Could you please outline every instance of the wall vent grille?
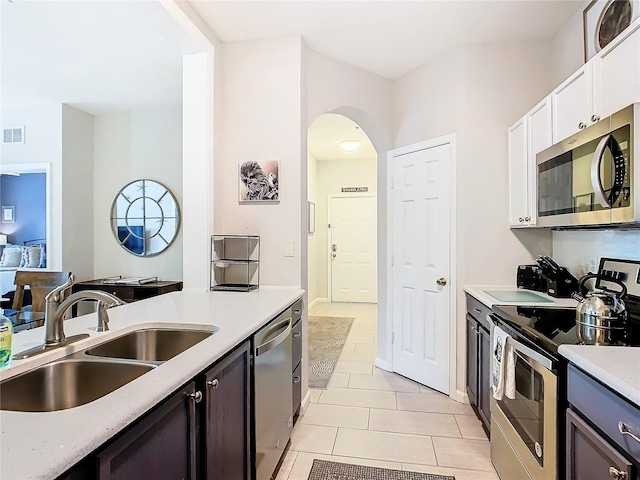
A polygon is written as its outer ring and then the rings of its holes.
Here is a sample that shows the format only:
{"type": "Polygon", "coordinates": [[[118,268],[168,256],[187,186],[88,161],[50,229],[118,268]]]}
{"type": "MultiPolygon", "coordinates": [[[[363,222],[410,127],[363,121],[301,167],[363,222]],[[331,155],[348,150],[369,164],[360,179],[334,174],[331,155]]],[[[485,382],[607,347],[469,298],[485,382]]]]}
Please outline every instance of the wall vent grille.
{"type": "Polygon", "coordinates": [[[25,143],[25,127],[13,127],[3,128],[3,143],[25,143]]]}

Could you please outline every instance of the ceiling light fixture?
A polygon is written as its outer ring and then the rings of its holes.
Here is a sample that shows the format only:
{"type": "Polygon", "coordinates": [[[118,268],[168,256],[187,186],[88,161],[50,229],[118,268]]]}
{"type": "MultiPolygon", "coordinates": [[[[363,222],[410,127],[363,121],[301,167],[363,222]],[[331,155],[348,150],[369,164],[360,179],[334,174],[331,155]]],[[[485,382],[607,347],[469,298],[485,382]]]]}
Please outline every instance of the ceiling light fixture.
{"type": "Polygon", "coordinates": [[[361,142],[356,140],[347,140],[339,143],[340,148],[348,152],[352,152],[356,150],[361,147],[361,142]]]}

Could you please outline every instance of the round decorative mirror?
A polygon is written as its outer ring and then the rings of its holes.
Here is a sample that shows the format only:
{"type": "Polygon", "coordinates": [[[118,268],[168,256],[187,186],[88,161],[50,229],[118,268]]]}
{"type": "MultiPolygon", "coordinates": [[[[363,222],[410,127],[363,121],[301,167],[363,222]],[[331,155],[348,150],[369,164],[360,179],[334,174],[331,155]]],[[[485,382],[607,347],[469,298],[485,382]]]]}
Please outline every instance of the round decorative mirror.
{"type": "Polygon", "coordinates": [[[113,202],[111,212],[111,223],[113,234],[120,245],[129,252],[137,256],[149,257],[159,254],[171,245],[177,235],[180,224],[180,214],[177,200],[169,189],[160,183],[152,180],[142,179],[130,183],[120,190],[113,202]]]}

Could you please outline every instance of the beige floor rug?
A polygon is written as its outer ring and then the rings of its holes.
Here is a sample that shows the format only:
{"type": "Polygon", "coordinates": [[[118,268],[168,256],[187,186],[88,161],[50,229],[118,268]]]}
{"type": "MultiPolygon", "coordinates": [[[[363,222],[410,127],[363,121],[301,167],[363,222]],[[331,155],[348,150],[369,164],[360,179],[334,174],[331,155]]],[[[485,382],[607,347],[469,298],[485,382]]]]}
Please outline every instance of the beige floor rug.
{"type": "Polygon", "coordinates": [[[394,470],[381,468],[334,462],[314,459],[308,480],[455,480],[455,477],[406,471],[394,470]]]}
{"type": "Polygon", "coordinates": [[[344,317],[310,316],[308,326],[309,380],[309,388],[325,389],[338,361],[353,322],[354,318],[344,317]]]}

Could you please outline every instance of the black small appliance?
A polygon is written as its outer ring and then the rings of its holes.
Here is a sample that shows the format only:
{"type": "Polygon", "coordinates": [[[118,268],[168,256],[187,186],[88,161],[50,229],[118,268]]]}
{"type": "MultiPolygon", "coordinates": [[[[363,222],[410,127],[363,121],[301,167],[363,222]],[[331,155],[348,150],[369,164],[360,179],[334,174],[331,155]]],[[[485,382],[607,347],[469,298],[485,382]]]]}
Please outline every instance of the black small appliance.
{"type": "Polygon", "coordinates": [[[547,290],[547,281],[542,277],[542,273],[539,265],[535,264],[533,265],[518,265],[516,283],[517,287],[535,291],[546,292],[547,290]]]}
{"type": "Polygon", "coordinates": [[[550,296],[558,298],[570,298],[572,294],[578,291],[578,279],[574,276],[565,268],[560,266],[552,259],[545,255],[541,255],[536,261],[541,271],[541,275],[546,284],[546,291],[550,296]]]}

